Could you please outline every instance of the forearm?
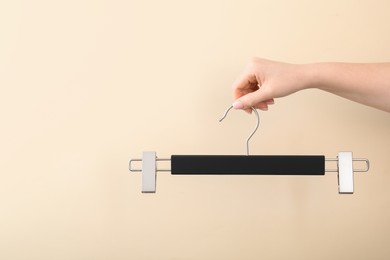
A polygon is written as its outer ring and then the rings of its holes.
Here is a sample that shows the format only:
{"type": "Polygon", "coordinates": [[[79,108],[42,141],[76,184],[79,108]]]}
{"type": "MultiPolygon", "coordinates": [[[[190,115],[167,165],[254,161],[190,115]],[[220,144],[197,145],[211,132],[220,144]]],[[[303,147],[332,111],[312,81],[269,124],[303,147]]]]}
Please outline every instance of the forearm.
{"type": "Polygon", "coordinates": [[[385,111],[390,112],[390,63],[363,64],[343,63],[317,63],[315,64],[303,65],[307,74],[307,80],[305,84],[305,88],[317,88],[340,96],[360,103],[380,109],[385,111]]]}

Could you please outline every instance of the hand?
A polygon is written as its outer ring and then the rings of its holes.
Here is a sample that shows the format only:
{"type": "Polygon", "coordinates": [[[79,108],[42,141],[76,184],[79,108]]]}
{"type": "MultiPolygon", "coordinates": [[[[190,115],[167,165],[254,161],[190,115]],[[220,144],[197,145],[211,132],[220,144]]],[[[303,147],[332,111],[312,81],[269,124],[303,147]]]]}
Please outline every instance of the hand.
{"type": "Polygon", "coordinates": [[[301,69],[304,65],[297,65],[272,61],[258,58],[253,58],[252,60],[239,78],[233,85],[234,98],[237,100],[233,103],[233,107],[237,109],[243,109],[250,113],[252,107],[264,110],[268,110],[268,105],[274,104],[274,98],[284,97],[305,88],[306,83],[304,78],[305,70],[301,69]]]}

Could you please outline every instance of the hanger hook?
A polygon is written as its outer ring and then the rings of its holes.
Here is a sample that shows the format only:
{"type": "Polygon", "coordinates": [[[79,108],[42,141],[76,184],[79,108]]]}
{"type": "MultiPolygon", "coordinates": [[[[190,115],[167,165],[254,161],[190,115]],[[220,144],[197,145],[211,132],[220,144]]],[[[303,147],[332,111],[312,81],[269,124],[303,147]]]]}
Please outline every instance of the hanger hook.
{"type": "MultiPolygon", "coordinates": [[[[246,141],[246,148],[247,154],[249,157],[249,141],[254,134],[257,130],[259,126],[260,120],[259,115],[257,111],[254,107],[251,107],[251,108],[254,112],[256,116],[257,120],[257,121],[256,125],[254,129],[248,137],[246,141]]],[[[230,106],[225,112],[223,116],[219,121],[221,122],[224,118],[225,119],[228,113],[233,107],[234,106],[230,106]]]]}

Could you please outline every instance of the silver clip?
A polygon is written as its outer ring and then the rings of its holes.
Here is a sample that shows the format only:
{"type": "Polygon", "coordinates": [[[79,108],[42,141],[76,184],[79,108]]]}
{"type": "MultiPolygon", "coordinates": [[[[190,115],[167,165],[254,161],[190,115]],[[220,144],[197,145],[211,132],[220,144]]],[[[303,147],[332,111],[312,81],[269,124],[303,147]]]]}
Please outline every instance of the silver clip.
{"type": "Polygon", "coordinates": [[[166,172],[171,170],[165,169],[157,169],[157,162],[160,161],[170,161],[170,159],[160,159],[156,157],[156,152],[152,151],[146,151],[148,152],[143,152],[143,156],[142,159],[131,159],[129,162],[129,170],[132,172],[142,172],[142,193],[155,193],[156,191],[156,181],[157,171],[162,171],[166,172]],[[131,166],[133,162],[142,162],[142,168],[140,169],[135,169],[131,166]]]}
{"type": "Polygon", "coordinates": [[[331,159],[327,158],[326,161],[332,161],[337,162],[337,169],[325,169],[326,172],[338,172],[338,186],[340,194],[353,194],[354,190],[354,175],[353,177],[354,172],[367,172],[370,167],[369,160],[361,158],[353,158],[352,152],[339,152],[337,158],[333,158],[331,159]],[[361,162],[365,162],[366,166],[364,169],[354,169],[353,164],[356,161],[361,162]]]}

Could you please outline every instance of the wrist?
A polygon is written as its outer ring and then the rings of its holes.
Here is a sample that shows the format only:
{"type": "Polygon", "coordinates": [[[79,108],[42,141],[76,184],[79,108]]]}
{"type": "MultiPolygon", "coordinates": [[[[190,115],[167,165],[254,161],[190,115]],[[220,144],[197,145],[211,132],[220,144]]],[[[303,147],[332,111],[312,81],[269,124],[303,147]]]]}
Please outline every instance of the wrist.
{"type": "Polygon", "coordinates": [[[320,71],[319,66],[322,66],[318,63],[312,63],[310,64],[303,64],[298,66],[300,66],[301,76],[300,75],[301,81],[301,90],[315,88],[320,88],[318,87],[322,84],[321,82],[320,71]]]}

